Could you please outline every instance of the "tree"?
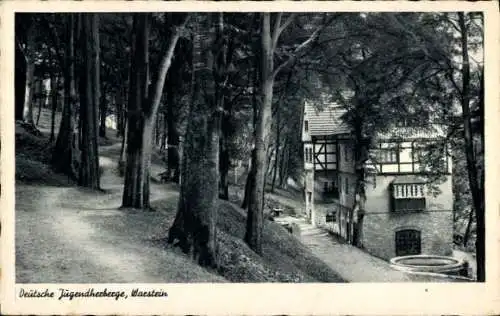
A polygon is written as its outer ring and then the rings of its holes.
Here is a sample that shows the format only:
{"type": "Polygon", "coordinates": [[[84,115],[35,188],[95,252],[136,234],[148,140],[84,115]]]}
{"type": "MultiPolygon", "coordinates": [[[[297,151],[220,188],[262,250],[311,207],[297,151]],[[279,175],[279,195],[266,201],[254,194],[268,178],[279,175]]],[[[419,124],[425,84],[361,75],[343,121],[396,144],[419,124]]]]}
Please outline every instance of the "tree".
{"type": "Polygon", "coordinates": [[[262,254],[262,238],[264,195],[264,190],[267,167],[266,164],[266,154],[269,143],[270,120],[272,112],[273,92],[274,81],[277,74],[283,69],[290,66],[293,62],[318,36],[321,31],[326,25],[326,22],[319,27],[302,43],[295,48],[287,59],[275,67],[274,63],[275,53],[280,35],[290,24],[295,16],[291,15],[282,25],[282,13],[278,13],[276,16],[273,30],[271,31],[271,13],[262,13],[261,46],[261,65],[260,72],[261,76],[260,85],[260,106],[257,117],[255,139],[255,154],[252,158],[252,166],[254,169],[254,179],[250,191],[248,205],[248,210],[245,240],[250,247],[258,254],[262,254]]]}
{"type": "Polygon", "coordinates": [[[190,254],[200,265],[214,267],[217,263],[217,232],[216,227],[218,200],[218,182],[219,146],[220,124],[222,108],[220,93],[223,86],[224,69],[220,68],[223,63],[225,51],[223,40],[224,25],[223,12],[206,16],[196,15],[193,25],[193,76],[192,97],[183,153],[183,157],[180,194],[177,214],[168,236],[168,243],[176,242],[184,252],[190,254]]]}
{"type": "Polygon", "coordinates": [[[80,81],[80,118],[81,140],[81,155],[78,181],[79,185],[95,189],[100,189],[100,174],[98,157],[97,130],[98,119],[97,114],[99,95],[99,66],[100,68],[99,54],[98,16],[94,14],[82,14],[81,18],[82,22],[82,32],[81,39],[83,64],[80,81]]]}
{"type": "MultiPolygon", "coordinates": [[[[460,94],[460,102],[462,109],[462,114],[464,130],[465,150],[467,165],[468,175],[473,204],[475,212],[477,229],[476,246],[477,274],[477,280],[481,282],[485,282],[485,225],[484,184],[484,167],[479,173],[477,166],[477,158],[474,141],[471,118],[471,91],[470,87],[471,83],[469,48],[468,34],[469,28],[466,22],[465,14],[462,12],[458,12],[458,22],[460,33],[460,41],[462,62],[461,75],[462,86],[459,90],[460,94]]],[[[480,130],[482,140],[481,147],[484,148],[484,130],[480,130]]],[[[479,106],[484,108],[482,94],[479,96],[480,102],[479,106]]],[[[481,86],[483,86],[483,80],[481,80],[481,86]]]]}
{"type": "Polygon", "coordinates": [[[22,20],[25,22],[24,27],[24,44],[18,38],[17,43],[17,51],[21,53],[24,61],[19,64],[19,71],[25,70],[24,75],[18,75],[19,83],[24,82],[25,86],[24,89],[24,93],[18,95],[19,99],[22,95],[24,97],[22,102],[23,106],[22,115],[20,109],[21,100],[18,100],[18,104],[19,108],[17,118],[25,121],[29,124],[34,126],[33,111],[34,76],[35,68],[35,32],[35,20],[29,16],[22,20]]]}
{"type": "Polygon", "coordinates": [[[63,77],[64,101],[63,110],[56,142],[53,152],[52,159],[52,166],[58,171],[65,173],[71,177],[76,178],[77,171],[74,162],[76,158],[74,150],[76,146],[74,138],[73,140],[74,122],[73,113],[76,108],[75,104],[77,100],[76,96],[75,79],[74,77],[75,73],[75,15],[70,14],[65,17],[66,37],[68,40],[65,49],[65,62],[63,68],[63,77]]]}
{"type": "Polygon", "coordinates": [[[176,52],[173,59],[171,69],[168,74],[165,88],[166,92],[166,108],[163,109],[164,133],[162,136],[162,150],[167,147],[167,168],[165,180],[178,183],[180,179],[180,169],[181,165],[180,156],[180,143],[182,114],[186,111],[185,100],[184,96],[189,95],[191,82],[192,72],[191,66],[184,56],[191,56],[192,42],[187,38],[181,38],[176,48],[176,52]]]}
{"type": "Polygon", "coordinates": [[[467,167],[467,174],[472,202],[472,206],[476,221],[477,230],[476,243],[477,281],[485,281],[485,253],[484,156],[484,70],[481,61],[477,61],[472,56],[478,54],[483,47],[482,14],[459,12],[455,14],[448,13],[423,15],[422,25],[414,24],[404,24],[396,20],[401,29],[412,38],[416,39],[418,46],[422,48],[428,58],[433,61],[433,65],[440,72],[435,74],[433,80],[427,80],[424,91],[430,94],[430,99],[440,105],[439,111],[449,112],[453,137],[458,129],[462,144],[467,167]],[[458,112],[459,120],[455,120],[457,115],[456,104],[460,108],[458,112]],[[437,28],[441,32],[434,32],[437,28]]]}
{"type": "Polygon", "coordinates": [[[187,17],[169,14],[171,31],[166,49],[162,57],[157,73],[152,79],[152,85],[149,84],[149,30],[150,16],[146,14],[135,14],[134,19],[134,32],[136,33],[134,46],[134,53],[131,68],[130,89],[128,105],[127,157],[126,162],[125,180],[122,203],[122,207],[130,207],[144,209],[150,209],[149,192],[149,173],[152,145],[152,135],[167,73],[170,67],[174,51],[182,30],[187,22],[187,17]],[[175,24],[179,18],[182,20],[179,24],[175,24]]]}
{"type": "Polygon", "coordinates": [[[20,121],[24,121],[24,104],[26,89],[25,87],[26,83],[26,62],[21,45],[16,38],[15,55],[15,115],[15,119],[20,121]]]}

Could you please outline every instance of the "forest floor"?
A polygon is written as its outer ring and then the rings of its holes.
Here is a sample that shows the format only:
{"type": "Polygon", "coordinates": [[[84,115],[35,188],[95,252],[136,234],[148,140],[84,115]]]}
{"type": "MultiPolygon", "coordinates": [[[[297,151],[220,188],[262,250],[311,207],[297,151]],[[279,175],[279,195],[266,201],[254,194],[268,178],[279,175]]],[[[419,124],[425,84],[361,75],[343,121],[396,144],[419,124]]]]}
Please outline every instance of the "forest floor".
{"type": "MultiPolygon", "coordinates": [[[[245,212],[234,203],[221,201],[219,209],[218,226],[220,264],[217,270],[201,268],[178,249],[165,245],[164,239],[176,213],[177,200],[179,195],[177,186],[151,181],[151,201],[155,212],[120,209],[124,180],[117,175],[117,162],[120,149],[119,140],[112,137],[100,143],[100,165],[102,169],[101,186],[104,192],[96,192],[77,187],[74,182],[63,175],[56,174],[49,168],[50,148],[47,135],[47,125],[42,116],[41,130],[44,136],[35,136],[16,125],[16,202],[15,217],[16,283],[123,283],[212,282],[345,282],[340,276],[284,228],[276,223],[265,221],[263,257],[256,255],[243,241],[245,226],[245,212]]],[[[159,157],[155,155],[151,172],[153,176],[164,170],[159,157]]]]}

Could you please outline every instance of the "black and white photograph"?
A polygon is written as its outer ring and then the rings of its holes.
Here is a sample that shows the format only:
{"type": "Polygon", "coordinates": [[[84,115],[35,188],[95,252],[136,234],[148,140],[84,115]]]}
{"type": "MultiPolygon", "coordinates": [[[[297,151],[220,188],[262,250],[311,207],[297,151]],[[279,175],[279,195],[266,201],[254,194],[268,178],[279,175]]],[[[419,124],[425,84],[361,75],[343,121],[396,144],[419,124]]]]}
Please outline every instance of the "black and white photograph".
{"type": "MultiPolygon", "coordinates": [[[[42,12],[13,12],[12,64],[10,112],[2,112],[2,123],[12,127],[11,138],[2,137],[2,149],[12,140],[13,195],[13,266],[15,284],[92,284],[93,288],[82,290],[54,286],[54,300],[79,301],[93,296],[96,304],[123,299],[169,296],[167,284],[285,283],[289,284],[414,283],[456,283],[467,284],[499,281],[487,264],[498,260],[497,248],[490,255],[486,242],[496,243],[499,234],[486,235],[487,220],[497,223],[495,215],[488,217],[485,189],[486,168],[486,111],[493,114],[490,126],[497,124],[499,103],[486,100],[485,8],[441,11],[354,10],[299,11],[295,10],[229,11],[145,10],[42,12]],[[100,284],[148,284],[121,295],[100,284]]],[[[50,296],[50,289],[16,288],[16,299],[50,296]]],[[[498,168],[492,166],[489,176],[496,176],[498,168]]]]}

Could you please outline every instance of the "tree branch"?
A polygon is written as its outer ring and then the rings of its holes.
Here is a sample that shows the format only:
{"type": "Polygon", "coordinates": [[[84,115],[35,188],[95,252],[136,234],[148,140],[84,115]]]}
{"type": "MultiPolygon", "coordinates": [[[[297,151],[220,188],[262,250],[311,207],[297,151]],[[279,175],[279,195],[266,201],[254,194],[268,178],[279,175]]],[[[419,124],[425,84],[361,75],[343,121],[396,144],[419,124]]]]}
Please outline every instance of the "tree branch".
{"type": "Polygon", "coordinates": [[[291,56],[289,56],[288,60],[282,63],[277,67],[275,69],[273,72],[272,76],[275,77],[282,69],[291,65],[297,58],[298,54],[302,53],[309,45],[316,40],[320,33],[326,26],[327,25],[322,25],[315,30],[308,39],[299,45],[294,51],[291,56]]]}
{"type": "Polygon", "coordinates": [[[150,108],[148,115],[155,116],[158,109],[167,73],[170,67],[174,53],[177,42],[181,34],[181,30],[185,27],[191,15],[187,14],[180,26],[175,26],[172,35],[170,36],[168,48],[163,57],[160,65],[158,73],[158,77],[155,84],[154,92],[151,96],[151,104],[150,108]]]}
{"type": "Polygon", "coordinates": [[[284,30],[288,27],[295,17],[295,15],[291,14],[285,21],[282,26],[281,23],[283,13],[279,12],[276,19],[272,37],[272,52],[274,53],[275,50],[277,46],[277,44],[279,37],[284,30]]]}

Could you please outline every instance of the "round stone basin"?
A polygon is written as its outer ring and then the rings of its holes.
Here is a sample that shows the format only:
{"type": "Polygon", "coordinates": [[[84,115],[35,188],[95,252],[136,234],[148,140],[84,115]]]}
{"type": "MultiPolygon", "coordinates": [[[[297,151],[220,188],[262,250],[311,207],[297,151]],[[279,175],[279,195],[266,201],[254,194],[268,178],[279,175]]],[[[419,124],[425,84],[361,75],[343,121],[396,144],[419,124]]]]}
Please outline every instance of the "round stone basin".
{"type": "Polygon", "coordinates": [[[411,255],[409,256],[404,256],[392,258],[390,261],[392,267],[399,270],[411,272],[422,272],[439,273],[455,275],[463,274],[467,267],[465,262],[452,257],[429,255],[411,255]]]}

